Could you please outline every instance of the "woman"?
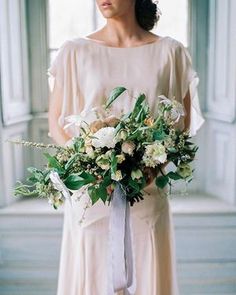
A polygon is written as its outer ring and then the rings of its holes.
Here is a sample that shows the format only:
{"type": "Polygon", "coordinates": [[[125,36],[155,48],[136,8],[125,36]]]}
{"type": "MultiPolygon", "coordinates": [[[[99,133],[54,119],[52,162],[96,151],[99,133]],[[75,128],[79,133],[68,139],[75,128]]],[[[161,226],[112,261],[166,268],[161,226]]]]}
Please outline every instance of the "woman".
{"type": "MultiPolygon", "coordinates": [[[[194,135],[204,121],[199,106],[197,91],[198,77],[191,64],[191,58],[188,52],[180,42],[168,36],[164,37],[156,35],[150,32],[159,18],[157,7],[151,0],[96,0],[99,9],[107,21],[104,27],[87,36],[65,41],[48,71],[50,76],[49,80],[51,91],[49,109],[49,128],[50,134],[55,142],[62,145],[66,144],[76,133],[76,128],[72,125],[65,129],[66,117],[73,114],[89,113],[92,108],[102,105],[112,89],[117,86],[125,86],[129,92],[119,97],[112,107],[113,114],[118,114],[129,111],[134,102],[134,98],[141,92],[147,95],[152,113],[156,112],[157,96],[163,94],[168,97],[174,97],[184,105],[186,114],[179,127],[183,129],[190,128],[190,133],[194,135]]],[[[109,214],[109,207],[98,201],[93,207],[87,209],[89,200],[88,196],[78,191],[73,196],[73,208],[65,201],[63,233],[57,295],[106,295],[108,282],[107,273],[107,249],[109,214]],[[77,221],[84,215],[83,223],[79,225],[77,221]]],[[[150,170],[146,172],[149,185],[145,188],[146,194],[142,202],[136,203],[131,207],[137,284],[135,295],[179,295],[177,280],[175,257],[175,244],[172,220],[168,199],[152,181],[156,173],[150,170]]],[[[116,295],[127,294],[122,291],[116,291],[116,295]]]]}

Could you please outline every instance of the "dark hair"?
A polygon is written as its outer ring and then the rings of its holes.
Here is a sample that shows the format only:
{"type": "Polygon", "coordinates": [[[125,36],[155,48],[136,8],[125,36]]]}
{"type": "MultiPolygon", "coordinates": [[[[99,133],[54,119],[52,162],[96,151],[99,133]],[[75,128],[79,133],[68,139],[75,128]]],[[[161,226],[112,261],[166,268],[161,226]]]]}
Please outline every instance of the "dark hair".
{"type": "Polygon", "coordinates": [[[135,6],[135,10],[136,18],[139,24],[144,30],[149,31],[153,28],[158,21],[161,15],[157,14],[157,5],[150,0],[136,0],[135,6]]]}

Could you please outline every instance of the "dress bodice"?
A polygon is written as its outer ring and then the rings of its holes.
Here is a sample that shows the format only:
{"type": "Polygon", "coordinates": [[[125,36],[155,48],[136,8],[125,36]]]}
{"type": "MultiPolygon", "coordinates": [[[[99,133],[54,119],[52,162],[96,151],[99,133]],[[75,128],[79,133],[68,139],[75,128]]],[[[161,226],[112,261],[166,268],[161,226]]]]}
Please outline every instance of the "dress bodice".
{"type": "MultiPolygon", "coordinates": [[[[127,90],[115,102],[112,106],[112,113],[117,114],[129,111],[133,105],[138,94],[143,93],[146,95],[150,108],[151,112],[155,115],[157,111],[158,101],[158,95],[164,95],[170,98],[174,98],[182,103],[188,89],[190,90],[191,102],[191,121],[190,132],[193,136],[204,122],[200,108],[197,87],[199,80],[197,73],[192,66],[191,56],[188,51],[181,42],[169,36],[165,36],[153,42],[139,46],[125,48],[106,46],[85,37],[81,37],[65,41],[59,49],[56,56],[48,70],[50,91],[54,92],[55,88],[60,88],[63,102],[60,116],[58,121],[60,126],[64,127],[66,123],[66,117],[71,115],[89,111],[94,107],[101,106],[109,96],[112,89],[118,86],[124,86],[127,90]]],[[[67,127],[68,134],[73,135],[73,130],[67,127]]]]}

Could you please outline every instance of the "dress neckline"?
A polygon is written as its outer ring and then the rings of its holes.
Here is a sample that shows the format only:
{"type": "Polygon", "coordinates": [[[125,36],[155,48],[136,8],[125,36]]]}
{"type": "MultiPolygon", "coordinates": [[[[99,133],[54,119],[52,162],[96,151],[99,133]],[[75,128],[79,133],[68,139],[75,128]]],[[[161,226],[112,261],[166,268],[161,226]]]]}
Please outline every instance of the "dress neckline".
{"type": "Polygon", "coordinates": [[[92,44],[109,49],[120,50],[130,50],[140,48],[150,47],[154,45],[158,44],[162,41],[168,37],[169,36],[162,36],[156,40],[155,41],[140,45],[136,46],[128,47],[118,47],[105,45],[101,44],[98,42],[92,39],[85,36],[79,38],[82,39],[86,41],[91,43],[92,44]]]}

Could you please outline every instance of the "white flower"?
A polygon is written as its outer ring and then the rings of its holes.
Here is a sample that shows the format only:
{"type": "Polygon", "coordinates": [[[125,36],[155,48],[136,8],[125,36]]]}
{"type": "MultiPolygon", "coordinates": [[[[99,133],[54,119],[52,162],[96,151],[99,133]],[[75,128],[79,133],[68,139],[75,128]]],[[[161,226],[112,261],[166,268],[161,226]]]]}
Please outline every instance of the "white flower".
{"type": "Polygon", "coordinates": [[[92,138],[92,145],[96,148],[108,147],[109,148],[114,148],[116,143],[115,136],[115,128],[111,127],[105,127],[100,129],[95,133],[92,135],[96,138],[92,138]]]}
{"type": "Polygon", "coordinates": [[[72,126],[82,127],[86,130],[88,129],[88,125],[98,119],[104,119],[102,118],[106,117],[106,113],[102,107],[94,107],[94,108],[87,110],[83,110],[80,114],[76,115],[70,115],[65,117],[65,122],[67,122],[63,128],[64,129],[66,129],[72,126]]]}
{"type": "Polygon", "coordinates": [[[183,105],[175,99],[172,99],[172,100],[163,95],[161,95],[157,97],[161,98],[160,99],[160,103],[171,106],[170,115],[170,119],[175,122],[179,121],[180,117],[185,115],[185,111],[183,105]]]}
{"type": "Polygon", "coordinates": [[[122,151],[123,152],[127,154],[132,155],[135,148],[135,144],[131,141],[127,141],[123,142],[121,147],[122,151]]]}
{"type": "Polygon", "coordinates": [[[49,198],[48,199],[48,203],[53,206],[57,208],[64,203],[63,202],[63,201],[61,197],[61,192],[58,192],[58,194],[50,194],[49,198]]]}
{"type": "Polygon", "coordinates": [[[135,169],[137,170],[132,170],[131,175],[131,177],[134,181],[136,179],[140,179],[143,175],[142,171],[139,169],[135,169]]]}
{"type": "Polygon", "coordinates": [[[185,115],[185,113],[184,108],[182,104],[175,100],[174,99],[172,106],[173,106],[171,110],[171,119],[176,122],[179,121],[180,117],[185,115]]]}
{"type": "Polygon", "coordinates": [[[176,173],[178,173],[181,177],[186,178],[192,175],[192,171],[191,166],[187,163],[180,163],[178,167],[177,168],[176,173]]]}
{"type": "Polygon", "coordinates": [[[61,192],[64,197],[64,198],[68,198],[71,202],[71,198],[70,193],[68,189],[65,185],[60,178],[58,173],[55,171],[51,171],[49,176],[54,188],[59,191],[61,192]]]}
{"type": "Polygon", "coordinates": [[[164,163],[167,159],[167,155],[165,151],[165,146],[160,143],[160,142],[157,141],[152,144],[146,146],[145,151],[143,158],[143,160],[146,166],[150,167],[154,167],[158,164],[160,163],[164,163]]]}
{"type": "Polygon", "coordinates": [[[115,172],[116,173],[111,175],[111,179],[116,180],[114,181],[119,181],[123,178],[121,170],[118,170],[115,172]]]}
{"type": "Polygon", "coordinates": [[[171,99],[168,98],[164,95],[160,95],[158,96],[160,99],[160,103],[163,103],[165,105],[171,105],[172,102],[171,99]]]}
{"type": "Polygon", "coordinates": [[[97,157],[96,161],[97,165],[103,169],[104,170],[108,170],[110,167],[110,163],[109,156],[105,155],[101,155],[97,157]]]}

